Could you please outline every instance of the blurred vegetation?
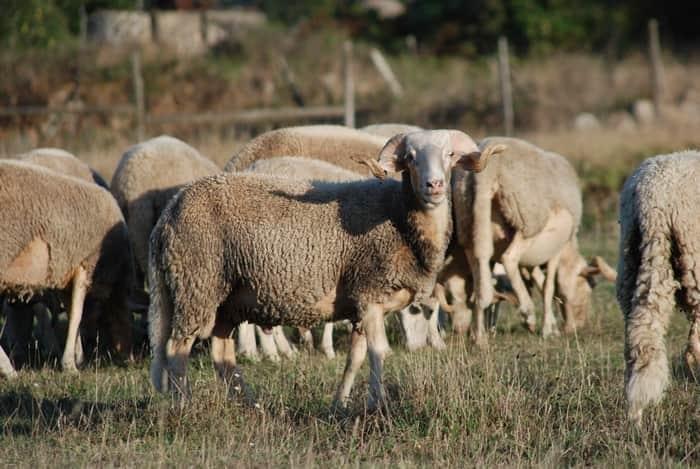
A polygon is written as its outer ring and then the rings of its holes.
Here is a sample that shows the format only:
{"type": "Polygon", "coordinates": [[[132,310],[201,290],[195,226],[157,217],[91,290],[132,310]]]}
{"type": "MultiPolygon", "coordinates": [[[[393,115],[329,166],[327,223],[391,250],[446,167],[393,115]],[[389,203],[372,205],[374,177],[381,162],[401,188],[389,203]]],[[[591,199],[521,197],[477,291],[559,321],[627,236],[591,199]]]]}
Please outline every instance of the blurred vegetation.
{"type": "MultiPolygon", "coordinates": [[[[406,48],[407,38],[413,38],[423,51],[441,54],[457,54],[469,56],[492,52],[498,36],[503,34],[509,38],[516,52],[523,55],[547,53],[554,50],[622,53],[644,40],[648,18],[655,17],[659,19],[665,43],[681,49],[696,45],[700,37],[695,23],[700,14],[700,2],[637,0],[404,0],[405,13],[392,19],[381,19],[376,11],[364,7],[362,1],[352,0],[220,0],[184,2],[192,5],[223,6],[233,5],[255,6],[264,11],[272,21],[288,26],[306,24],[339,27],[358,38],[379,42],[387,49],[397,51],[406,48]]],[[[51,46],[79,33],[79,10],[83,5],[88,13],[102,8],[121,9],[135,8],[137,0],[5,0],[0,22],[0,44],[16,47],[51,46]]],[[[165,8],[175,6],[175,1],[147,0],[142,2],[146,8],[165,8]]]]}

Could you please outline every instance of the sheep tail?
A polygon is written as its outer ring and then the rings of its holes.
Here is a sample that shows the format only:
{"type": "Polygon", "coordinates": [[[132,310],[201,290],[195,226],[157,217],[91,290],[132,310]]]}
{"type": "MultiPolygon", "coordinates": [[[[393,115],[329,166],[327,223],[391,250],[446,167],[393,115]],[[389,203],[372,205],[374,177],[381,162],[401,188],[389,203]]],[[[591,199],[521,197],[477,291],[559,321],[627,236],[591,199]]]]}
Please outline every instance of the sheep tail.
{"type": "Polygon", "coordinates": [[[643,410],[646,406],[660,401],[669,383],[669,365],[664,337],[675,302],[675,293],[679,286],[675,278],[672,262],[673,236],[671,224],[667,216],[657,208],[651,206],[641,212],[645,215],[639,221],[638,227],[626,227],[630,236],[625,237],[629,243],[621,253],[626,258],[620,262],[623,269],[622,279],[618,279],[618,294],[625,318],[625,357],[626,361],[625,384],[629,418],[640,424],[643,410]]]}
{"type": "Polygon", "coordinates": [[[173,308],[164,279],[164,274],[156,265],[151,252],[149,271],[150,302],[148,315],[150,344],[152,357],[150,372],[151,381],[155,389],[160,392],[166,392],[168,384],[166,346],[171,335],[173,308]]]}

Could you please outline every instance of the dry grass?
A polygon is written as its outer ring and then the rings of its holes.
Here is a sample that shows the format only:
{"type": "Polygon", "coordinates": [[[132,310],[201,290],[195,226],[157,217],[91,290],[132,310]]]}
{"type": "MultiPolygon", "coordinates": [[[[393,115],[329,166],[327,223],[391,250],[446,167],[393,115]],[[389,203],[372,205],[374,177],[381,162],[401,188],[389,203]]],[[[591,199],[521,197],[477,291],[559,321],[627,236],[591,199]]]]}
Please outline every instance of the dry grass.
{"type": "MultiPolygon", "coordinates": [[[[514,314],[504,314],[487,350],[473,350],[462,337],[449,336],[447,351],[405,352],[399,344],[387,361],[386,382],[390,408],[387,415],[365,415],[362,404],[366,395],[367,369],[363,367],[347,418],[334,418],[327,409],[343,368],[344,356],[329,362],[320,356],[303,354],[291,361],[242,365],[248,381],[255,389],[265,412],[245,408],[240,401],[228,401],[214,374],[207,354],[200,350],[190,363],[195,398],[183,412],[171,409],[168,399],[154,394],[148,382],[146,362],[123,369],[95,362],[75,377],[49,369],[23,372],[16,382],[0,381],[0,459],[6,465],[37,466],[59,465],[286,466],[404,466],[429,465],[546,466],[578,465],[617,466],[670,466],[700,463],[700,421],[697,386],[677,372],[664,402],[649,413],[646,430],[638,433],[624,420],[622,338],[622,319],[613,297],[613,287],[607,283],[596,290],[591,321],[579,335],[544,341],[523,331],[514,314]]],[[[676,360],[683,346],[688,324],[679,313],[674,319],[669,336],[671,356],[676,360]]],[[[614,238],[601,245],[587,236],[582,243],[589,253],[614,250],[614,238]]]]}

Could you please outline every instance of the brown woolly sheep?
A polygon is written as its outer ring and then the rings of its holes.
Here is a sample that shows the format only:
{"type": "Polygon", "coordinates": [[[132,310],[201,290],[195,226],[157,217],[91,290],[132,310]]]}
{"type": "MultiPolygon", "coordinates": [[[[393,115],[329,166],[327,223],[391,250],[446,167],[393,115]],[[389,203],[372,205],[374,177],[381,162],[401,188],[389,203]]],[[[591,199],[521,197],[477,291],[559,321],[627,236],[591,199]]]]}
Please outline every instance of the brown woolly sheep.
{"type": "Polygon", "coordinates": [[[700,151],[685,151],[651,158],[641,164],[626,181],[621,192],[619,220],[621,230],[617,286],[617,298],[625,320],[625,388],[628,406],[628,417],[640,425],[645,407],[661,400],[669,382],[670,373],[664,336],[675,304],[686,313],[691,324],[685,356],[686,363],[691,373],[696,377],[700,376],[700,242],[700,230],[696,219],[700,205],[700,191],[697,186],[700,175],[700,151]]]}
{"type": "Polygon", "coordinates": [[[131,278],[131,262],[126,227],[117,204],[109,193],[100,187],[23,162],[6,160],[0,163],[0,226],[4,226],[0,233],[0,293],[10,297],[25,298],[47,290],[72,290],[68,334],[62,361],[65,370],[76,371],[75,349],[85,296],[88,292],[102,304],[102,313],[111,317],[114,327],[120,329],[114,336],[117,340],[112,344],[118,353],[130,351],[130,318],[126,303],[128,284],[131,278]],[[90,223],[86,223],[85,216],[90,216],[90,223]]]}
{"type": "Polygon", "coordinates": [[[383,315],[431,296],[452,231],[449,178],[452,167],[459,164],[468,169],[481,170],[492,149],[480,152],[474,142],[463,132],[440,130],[397,135],[386,144],[377,160],[366,160],[374,175],[384,178],[387,173],[402,172],[402,180],[373,180],[342,183],[308,182],[257,174],[224,174],[201,179],[182,190],[168,205],[151,236],[149,256],[150,295],[149,326],[152,353],[151,380],[158,391],[171,384],[179,396],[189,392],[185,370],[193,339],[211,337],[215,368],[225,381],[237,377],[234,348],[221,346],[236,325],[246,320],[268,329],[281,324],[305,328],[322,321],[348,319],[354,324],[351,349],[335,402],[342,406],[346,402],[356,374],[368,350],[371,365],[369,407],[374,408],[383,400],[382,367],[388,348],[383,315]]]}

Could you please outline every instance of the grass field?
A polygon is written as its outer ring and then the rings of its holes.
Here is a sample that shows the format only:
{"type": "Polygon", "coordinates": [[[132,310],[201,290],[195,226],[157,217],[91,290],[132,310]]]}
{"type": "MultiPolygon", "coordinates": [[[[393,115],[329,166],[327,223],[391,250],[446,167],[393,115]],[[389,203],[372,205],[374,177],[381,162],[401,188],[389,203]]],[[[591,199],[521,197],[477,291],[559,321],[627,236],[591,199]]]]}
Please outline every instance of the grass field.
{"type": "MultiPolygon", "coordinates": [[[[254,388],[263,411],[245,407],[242,400],[227,400],[223,386],[217,382],[207,353],[202,348],[189,363],[194,397],[184,411],[172,409],[168,398],[155,394],[148,381],[147,361],[121,368],[107,363],[92,363],[75,377],[50,368],[22,372],[16,382],[0,381],[0,460],[4,465],[39,466],[97,465],[250,466],[391,466],[440,465],[537,466],[584,465],[653,467],[700,464],[700,404],[697,385],[685,377],[678,360],[685,343],[688,323],[676,313],[669,336],[670,353],[674,361],[674,378],[664,403],[647,414],[646,429],[639,433],[626,422],[624,414],[622,345],[623,325],[611,284],[601,283],[595,290],[591,320],[579,334],[545,341],[524,331],[513,314],[503,313],[487,350],[474,350],[465,338],[449,334],[446,352],[427,350],[411,353],[404,351],[392,320],[393,354],[388,358],[385,376],[389,403],[387,415],[366,415],[364,408],[368,369],[363,366],[347,416],[337,417],[329,412],[331,399],[344,365],[344,353],[330,362],[318,354],[300,353],[297,358],[277,364],[243,362],[247,382],[254,388]]],[[[583,234],[582,245],[585,253],[613,253],[616,247],[615,236],[583,234]]]]}
{"type": "MultiPolygon", "coordinates": [[[[194,398],[183,411],[172,409],[168,398],[155,394],[148,381],[148,359],[122,369],[104,359],[89,364],[77,377],[61,373],[56,366],[22,371],[16,381],[0,380],[0,464],[25,466],[74,465],[273,466],[442,465],[535,466],[588,465],[611,466],[654,466],[700,465],[700,395],[697,384],[688,380],[678,362],[687,334],[687,322],[681,314],[675,314],[668,340],[675,375],[665,401],[647,414],[646,429],[640,433],[626,423],[623,390],[623,324],[611,284],[602,283],[595,289],[591,318],[579,334],[545,341],[524,331],[515,314],[503,313],[487,350],[473,349],[465,338],[447,333],[448,350],[441,352],[426,350],[408,354],[403,347],[395,318],[389,321],[394,354],[387,359],[385,376],[389,407],[387,415],[366,415],[364,411],[368,370],[362,367],[347,416],[337,418],[328,411],[345,362],[343,336],[339,341],[340,356],[330,362],[318,354],[303,353],[280,364],[242,362],[247,381],[255,390],[263,411],[251,410],[240,400],[228,401],[222,385],[217,382],[207,353],[201,346],[190,361],[194,398]]],[[[628,134],[618,132],[533,134],[525,138],[569,156],[580,173],[584,194],[584,226],[580,241],[585,255],[602,254],[614,265],[617,250],[616,195],[627,174],[645,157],[672,150],[700,146],[700,137],[695,128],[672,126],[628,134]]],[[[123,140],[100,146],[83,137],[69,147],[109,179],[121,153],[130,143],[123,140]]],[[[204,137],[191,143],[222,165],[240,142],[204,137]]],[[[27,149],[6,146],[1,157],[27,149]]]]}

